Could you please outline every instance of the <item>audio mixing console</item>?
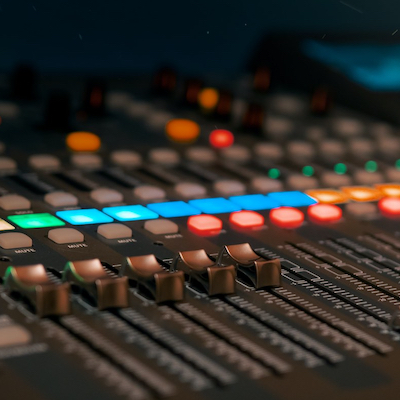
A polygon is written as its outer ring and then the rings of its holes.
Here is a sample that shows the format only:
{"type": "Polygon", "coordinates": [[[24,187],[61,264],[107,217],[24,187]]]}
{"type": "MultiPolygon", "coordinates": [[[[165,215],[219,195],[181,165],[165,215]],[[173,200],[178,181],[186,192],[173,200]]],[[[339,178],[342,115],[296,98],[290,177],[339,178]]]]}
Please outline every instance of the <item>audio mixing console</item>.
{"type": "Polygon", "coordinates": [[[96,80],[85,83],[83,79],[46,76],[36,82],[34,72],[26,66],[15,71],[10,83],[6,75],[1,79],[0,126],[0,398],[40,400],[63,399],[134,399],[237,400],[246,398],[275,400],[304,399],[398,399],[400,388],[400,139],[397,126],[331,102],[330,92],[320,86],[312,94],[270,84],[270,71],[262,66],[244,77],[225,76],[214,80],[184,79],[166,67],[152,77],[96,80]]]}

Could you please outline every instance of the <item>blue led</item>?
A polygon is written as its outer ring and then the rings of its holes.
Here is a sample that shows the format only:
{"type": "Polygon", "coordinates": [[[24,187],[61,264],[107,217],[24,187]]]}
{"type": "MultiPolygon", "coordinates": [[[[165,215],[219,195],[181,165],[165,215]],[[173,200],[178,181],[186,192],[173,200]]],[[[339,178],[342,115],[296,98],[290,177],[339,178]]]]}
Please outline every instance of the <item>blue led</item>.
{"type": "Polygon", "coordinates": [[[275,208],[281,205],[275,200],[261,194],[255,194],[253,195],[248,195],[236,196],[230,197],[230,200],[241,207],[242,209],[255,211],[256,210],[263,210],[275,208]]]}
{"type": "Polygon", "coordinates": [[[226,199],[219,197],[221,198],[198,199],[189,201],[189,204],[199,209],[204,213],[209,214],[225,213],[230,212],[240,211],[242,207],[226,199]]]}
{"type": "Polygon", "coordinates": [[[55,214],[62,219],[73,225],[78,225],[95,224],[112,222],[113,219],[107,215],[96,209],[80,209],[76,210],[59,211],[55,214]]]}
{"type": "Polygon", "coordinates": [[[125,206],[109,207],[103,208],[103,212],[120,221],[128,221],[141,220],[154,219],[158,218],[158,214],[141,205],[128,205],[130,206],[125,206]]]}
{"type": "Polygon", "coordinates": [[[148,204],[147,207],[151,210],[162,216],[167,218],[174,217],[179,217],[196,215],[201,214],[199,210],[182,201],[172,201],[174,202],[169,202],[148,204]]]}
{"type": "Polygon", "coordinates": [[[288,191],[286,192],[275,192],[268,194],[269,198],[276,201],[281,206],[297,207],[304,206],[308,206],[317,203],[317,201],[305,194],[299,191],[288,191]]]}

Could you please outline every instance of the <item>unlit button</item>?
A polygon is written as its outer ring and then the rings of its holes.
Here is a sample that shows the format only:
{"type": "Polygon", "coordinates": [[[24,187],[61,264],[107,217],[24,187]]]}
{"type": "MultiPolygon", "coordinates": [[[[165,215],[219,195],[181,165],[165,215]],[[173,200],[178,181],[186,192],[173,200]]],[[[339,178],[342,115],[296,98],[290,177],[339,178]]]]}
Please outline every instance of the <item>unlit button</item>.
{"type": "Polygon", "coordinates": [[[50,154],[38,154],[30,156],[28,162],[31,167],[40,170],[55,170],[59,168],[61,164],[60,160],[56,157],[50,154]]]}
{"type": "Polygon", "coordinates": [[[149,185],[143,185],[145,186],[140,186],[134,189],[133,192],[134,196],[144,201],[148,201],[164,199],[166,196],[166,192],[162,189],[158,187],[149,185]]]}
{"type": "Polygon", "coordinates": [[[44,197],[44,201],[48,204],[54,207],[59,207],[76,206],[78,203],[78,199],[75,195],[71,194],[72,193],[57,191],[59,192],[54,192],[46,194],[44,197]]]}
{"type": "Polygon", "coordinates": [[[17,164],[16,161],[8,157],[0,157],[0,173],[12,173],[16,172],[17,168],[17,164]]]}
{"type": "Polygon", "coordinates": [[[251,184],[254,189],[259,192],[264,193],[272,192],[276,191],[280,191],[283,189],[283,185],[281,181],[265,177],[256,177],[252,179],[251,184]]]}
{"type": "Polygon", "coordinates": [[[102,161],[101,157],[95,154],[85,153],[76,153],[71,156],[71,162],[75,167],[90,169],[97,168],[101,167],[102,163],[102,161]]]}
{"type": "Polygon", "coordinates": [[[28,236],[25,234],[17,232],[12,232],[8,233],[4,233],[0,234],[0,246],[4,249],[12,249],[21,248],[32,247],[32,239],[28,236]]]}
{"type": "Polygon", "coordinates": [[[178,233],[179,229],[177,224],[172,221],[165,219],[159,219],[155,220],[150,220],[146,221],[144,225],[144,229],[151,233],[156,235],[167,234],[173,234],[178,233]]]}
{"type": "Polygon", "coordinates": [[[365,202],[367,203],[349,203],[345,205],[345,209],[348,214],[358,219],[367,220],[374,219],[377,215],[377,210],[378,212],[377,206],[373,203],[369,203],[365,202]]]}
{"type": "Polygon", "coordinates": [[[175,190],[178,195],[184,198],[190,199],[205,196],[207,191],[205,187],[201,185],[196,183],[187,182],[183,182],[175,185],[175,190]]]}
{"type": "Polygon", "coordinates": [[[257,156],[263,160],[270,161],[276,161],[280,160],[283,156],[283,150],[281,146],[277,144],[273,143],[260,143],[256,145],[255,145],[253,150],[257,156]]]}
{"type": "Polygon", "coordinates": [[[123,201],[123,194],[113,189],[107,188],[98,188],[91,191],[90,196],[93,200],[101,204],[114,203],[118,203],[123,201]]]}
{"type": "Polygon", "coordinates": [[[171,166],[174,165],[178,164],[180,160],[179,154],[174,150],[167,148],[155,148],[150,151],[148,156],[150,161],[158,164],[171,166]]]}
{"type": "Polygon", "coordinates": [[[8,194],[10,195],[5,195],[1,197],[0,198],[0,208],[1,208],[8,211],[19,210],[23,210],[30,209],[31,207],[31,202],[26,198],[22,196],[14,194],[8,194]]]}
{"type": "Polygon", "coordinates": [[[240,195],[245,193],[246,189],[245,185],[239,181],[233,180],[223,180],[221,181],[215,182],[213,186],[214,191],[222,195],[227,196],[240,195]]]}
{"type": "Polygon", "coordinates": [[[337,140],[325,140],[320,143],[319,148],[320,153],[324,156],[331,158],[338,158],[343,156],[346,152],[346,148],[343,143],[337,140]]]}
{"type": "Polygon", "coordinates": [[[133,168],[138,166],[142,163],[142,158],[140,154],[136,152],[128,150],[116,150],[111,153],[111,160],[113,163],[123,167],[129,168],[133,168]]]}
{"type": "Polygon", "coordinates": [[[31,336],[30,332],[23,327],[15,324],[0,327],[0,347],[8,347],[24,345],[31,342],[31,336]]]}
{"type": "Polygon", "coordinates": [[[317,188],[319,186],[318,181],[316,178],[312,177],[308,177],[298,174],[294,174],[290,176],[289,176],[286,181],[287,185],[292,189],[301,191],[304,190],[317,188]]]}
{"type": "Polygon", "coordinates": [[[229,147],[221,150],[221,153],[222,157],[230,161],[240,163],[245,163],[250,160],[251,156],[250,150],[247,148],[241,145],[233,145],[229,147]]]}
{"type": "Polygon", "coordinates": [[[360,184],[370,185],[378,183],[382,183],[384,182],[384,178],[382,174],[378,172],[370,172],[363,170],[358,170],[353,174],[355,183],[360,184]]]}
{"type": "Polygon", "coordinates": [[[363,158],[365,157],[369,157],[373,154],[374,150],[374,142],[371,140],[363,138],[356,138],[358,139],[354,139],[349,142],[349,147],[351,152],[354,156],[363,158]]]}
{"type": "Polygon", "coordinates": [[[321,175],[321,182],[324,187],[333,187],[348,186],[352,184],[352,180],[350,176],[348,175],[341,175],[337,174],[334,172],[326,172],[322,174],[321,175]]]}
{"type": "Polygon", "coordinates": [[[216,161],[216,156],[215,152],[211,149],[206,147],[197,146],[193,146],[188,148],[185,154],[188,159],[195,162],[203,164],[210,164],[216,161]]]}
{"type": "Polygon", "coordinates": [[[97,233],[107,239],[117,239],[128,238],[132,237],[132,230],[127,226],[122,224],[116,223],[109,223],[111,224],[107,224],[99,225],[97,229],[97,233]]]}
{"type": "Polygon", "coordinates": [[[287,146],[287,151],[290,157],[298,159],[301,159],[308,160],[313,158],[315,154],[315,150],[314,146],[310,143],[303,141],[291,141],[287,146]]]}
{"type": "Polygon", "coordinates": [[[392,167],[385,169],[385,173],[389,181],[397,182],[400,181],[400,170],[396,168],[392,167]]]}
{"type": "Polygon", "coordinates": [[[358,120],[350,118],[342,117],[338,118],[337,118],[333,121],[332,126],[333,130],[338,134],[344,137],[355,136],[361,134],[364,129],[364,125],[358,120]]]}
{"type": "Polygon", "coordinates": [[[82,233],[75,229],[71,228],[59,228],[55,229],[49,230],[48,234],[48,238],[54,242],[58,244],[79,243],[84,241],[84,236],[82,233]]]}

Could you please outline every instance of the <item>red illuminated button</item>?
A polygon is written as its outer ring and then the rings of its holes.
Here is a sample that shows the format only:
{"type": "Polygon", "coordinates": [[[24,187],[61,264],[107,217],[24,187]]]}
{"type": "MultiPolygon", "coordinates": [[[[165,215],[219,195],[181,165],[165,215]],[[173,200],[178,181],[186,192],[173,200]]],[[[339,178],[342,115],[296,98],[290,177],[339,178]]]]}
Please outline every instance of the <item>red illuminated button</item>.
{"type": "Polygon", "coordinates": [[[226,148],[231,146],[234,142],[234,135],[230,131],[222,129],[216,129],[211,132],[209,137],[209,141],[211,145],[215,148],[226,148]]]}
{"type": "Polygon", "coordinates": [[[340,220],[342,216],[342,209],[336,205],[330,204],[317,204],[308,207],[308,211],[307,212],[309,217],[313,220],[318,222],[327,223],[336,222],[340,220]]]}
{"type": "Polygon", "coordinates": [[[299,210],[295,208],[289,207],[283,207],[271,210],[270,214],[270,218],[271,222],[278,226],[282,228],[286,228],[291,229],[295,228],[300,227],[304,220],[304,214],[299,210]]]}
{"type": "Polygon", "coordinates": [[[222,221],[218,218],[212,215],[198,215],[189,217],[187,224],[188,224],[188,229],[192,232],[196,234],[201,236],[218,235],[222,228],[222,221]]]}
{"type": "Polygon", "coordinates": [[[231,214],[229,219],[230,223],[240,228],[249,228],[258,227],[264,225],[264,217],[260,214],[256,212],[252,211],[238,211],[240,212],[235,212],[231,214]]]}
{"type": "Polygon", "coordinates": [[[378,202],[378,206],[382,214],[388,216],[395,217],[399,217],[400,215],[400,198],[397,198],[387,197],[382,199],[378,202]]]}

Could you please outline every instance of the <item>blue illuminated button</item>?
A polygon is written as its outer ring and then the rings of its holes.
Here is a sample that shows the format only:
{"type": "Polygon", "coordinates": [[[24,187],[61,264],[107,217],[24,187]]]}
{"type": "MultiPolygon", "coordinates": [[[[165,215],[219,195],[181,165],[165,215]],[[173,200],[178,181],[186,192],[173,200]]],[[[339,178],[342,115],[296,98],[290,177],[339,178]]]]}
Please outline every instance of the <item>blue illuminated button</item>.
{"type": "Polygon", "coordinates": [[[253,194],[255,195],[232,196],[230,200],[241,207],[242,209],[247,210],[261,210],[270,209],[274,208],[279,207],[280,204],[276,201],[268,197],[261,194],[253,194]]]}
{"type": "Polygon", "coordinates": [[[239,211],[242,209],[239,205],[221,197],[220,198],[198,199],[189,201],[189,204],[199,209],[204,213],[209,214],[225,213],[239,211]]]}
{"type": "Polygon", "coordinates": [[[307,206],[317,203],[317,201],[311,197],[299,191],[289,191],[285,192],[277,192],[269,193],[267,197],[278,202],[282,206],[294,207],[307,206]]]}
{"type": "Polygon", "coordinates": [[[125,206],[109,207],[103,208],[103,212],[120,221],[128,221],[141,220],[154,219],[158,218],[158,214],[152,211],[141,205],[131,205],[129,206],[125,206]]]}
{"type": "Polygon", "coordinates": [[[189,216],[201,214],[199,210],[182,201],[174,201],[172,202],[168,202],[149,204],[148,203],[147,208],[166,218],[177,217],[189,216]]]}
{"type": "Polygon", "coordinates": [[[95,224],[112,222],[114,220],[107,215],[96,209],[80,209],[78,210],[74,210],[60,211],[56,212],[56,215],[66,221],[73,225],[78,225],[95,224]]]}

